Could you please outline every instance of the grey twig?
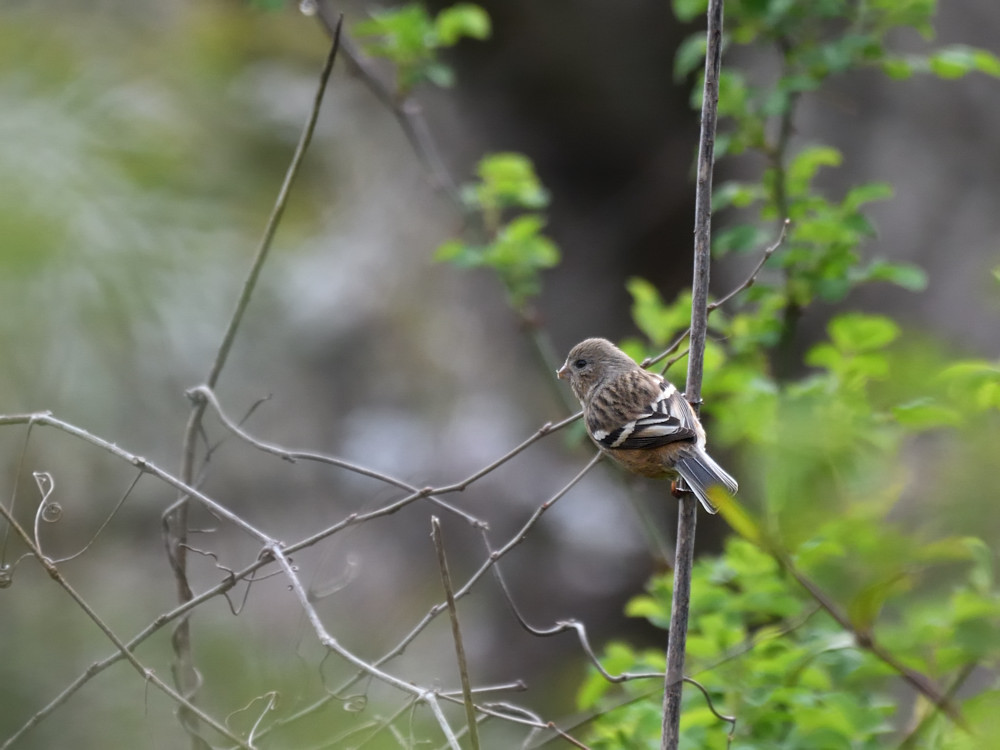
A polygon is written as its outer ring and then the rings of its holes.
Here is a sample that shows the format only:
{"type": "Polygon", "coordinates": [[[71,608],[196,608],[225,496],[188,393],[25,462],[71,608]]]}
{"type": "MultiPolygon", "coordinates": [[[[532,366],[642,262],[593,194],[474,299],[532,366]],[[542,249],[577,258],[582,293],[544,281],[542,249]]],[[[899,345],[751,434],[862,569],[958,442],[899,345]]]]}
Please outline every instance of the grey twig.
{"type": "MultiPolygon", "coordinates": [[[[415,153],[429,173],[434,187],[443,190],[456,205],[461,207],[462,203],[457,185],[446,166],[428,125],[421,105],[411,97],[402,97],[383,81],[364,56],[346,36],[341,41],[342,51],[351,72],[355,74],[396,120],[415,153]]],[[[317,17],[331,36],[340,35],[342,16],[333,10],[328,0],[316,0],[317,17]]]]}
{"type": "Polygon", "coordinates": [[[782,223],[777,240],[765,249],[760,259],[742,283],[737,286],[721,298],[712,302],[707,305],[706,312],[710,313],[730,300],[741,292],[751,287],[755,282],[760,272],[767,261],[781,246],[784,242],[788,228],[791,222],[787,217],[782,223]]]}
{"type": "Polygon", "coordinates": [[[859,646],[868,651],[898,674],[906,682],[918,692],[923,695],[956,724],[964,729],[969,729],[960,710],[955,704],[949,692],[942,691],[928,676],[906,665],[880,643],[871,630],[862,630],[853,623],[850,618],[816,583],[797,568],[788,556],[781,552],[771,549],[770,553],[783,569],[794,578],[835,621],[846,631],[851,633],[859,646]]]}
{"type": "Polygon", "coordinates": [[[480,746],[475,706],[473,700],[471,685],[453,588],[444,545],[441,533],[440,521],[436,516],[432,516],[431,521],[432,530],[431,535],[435,547],[452,629],[452,633],[460,675],[464,706],[466,713],[470,743],[473,750],[479,750],[480,746]]]}
{"type": "Polygon", "coordinates": [[[729,740],[731,741],[735,732],[736,722],[735,717],[722,714],[715,708],[713,700],[709,692],[701,683],[694,679],[689,677],[684,677],[683,681],[696,687],[702,694],[711,713],[719,720],[730,724],[729,740]]]}
{"type": "MultiPolygon", "coordinates": [[[[156,687],[186,710],[200,722],[205,724],[238,746],[247,750],[252,750],[251,746],[231,732],[225,725],[211,717],[192,703],[187,698],[164,682],[156,673],[139,662],[126,643],[119,638],[89,604],[63,576],[58,567],[44,555],[31,536],[10,513],[4,505],[0,504],[0,515],[35,557],[51,579],[55,581],[97,627],[114,645],[121,657],[128,661],[142,679],[156,687]]],[[[19,732],[3,744],[5,748],[23,733],[19,732]]]]}
{"type": "Polygon", "coordinates": [[[341,645],[326,629],[310,601],[307,593],[281,545],[274,543],[267,548],[266,552],[283,570],[293,592],[315,633],[319,643],[362,671],[399,690],[415,697],[429,707],[452,750],[461,750],[456,737],[441,709],[436,694],[379,669],[378,663],[368,663],[341,645]]]}
{"type": "MultiPolygon", "coordinates": [[[[709,0],[707,19],[707,43],[698,159],[694,237],[694,260],[692,308],[686,394],[696,411],[699,407],[707,326],[711,235],[711,197],[722,41],[723,0],[709,0]]],[[[679,739],[679,727],[690,595],[697,513],[697,502],[693,493],[682,493],[679,499],[678,527],[674,571],[674,583],[665,670],[661,750],[677,750],[679,739]]]]}
{"type": "Polygon", "coordinates": [[[619,675],[613,675],[605,669],[596,655],[589,641],[585,625],[574,619],[557,621],[551,628],[537,628],[529,624],[516,605],[498,566],[494,565],[493,570],[494,575],[507,602],[520,626],[530,634],[540,637],[550,637],[569,631],[574,631],[582,649],[592,664],[607,681],[613,683],[620,683],[631,680],[655,678],[661,679],[665,676],[663,672],[647,672],[637,673],[625,672],[619,675]]]}
{"type": "MultiPolygon", "coordinates": [[[[285,210],[292,185],[301,166],[316,125],[327,85],[339,48],[341,20],[338,24],[317,88],[311,110],[290,163],[230,320],[213,362],[206,382],[211,387],[215,386],[228,357],[264,264],[269,254],[275,233],[285,210]]],[[[182,493],[179,502],[163,522],[165,551],[176,581],[179,601],[184,602],[194,597],[187,576],[188,502],[182,493]]],[[[174,665],[175,683],[185,695],[192,695],[197,688],[198,678],[193,659],[189,620],[185,618],[179,622],[172,639],[176,660],[174,665]]],[[[186,484],[192,485],[195,473],[197,437],[201,430],[204,406],[196,404],[191,411],[185,430],[182,447],[181,480],[186,484]]],[[[193,750],[207,750],[208,746],[199,736],[196,721],[183,706],[178,719],[190,731],[193,750]]]]}
{"type": "MultiPolygon", "coordinates": [[[[783,244],[790,221],[789,219],[785,219],[782,224],[778,239],[763,251],[761,258],[744,280],[721,298],[708,304],[706,310],[707,315],[728,302],[740,293],[753,286],[760,272],[767,261],[783,244]]],[[[641,363],[642,367],[647,368],[665,359],[678,350],[691,331],[689,326],[662,352],[655,357],[646,359],[641,363]]],[[[686,348],[675,356],[668,359],[661,370],[663,374],[680,359],[687,355],[688,351],[686,348]]]]}
{"type": "MultiPolygon", "coordinates": [[[[924,715],[900,743],[897,750],[913,750],[918,747],[922,734],[930,725],[940,709],[940,705],[934,704],[931,710],[927,711],[924,715]]],[[[970,676],[975,672],[977,664],[973,662],[965,665],[960,669],[956,677],[946,691],[945,696],[948,700],[952,700],[957,692],[970,676]]]]}

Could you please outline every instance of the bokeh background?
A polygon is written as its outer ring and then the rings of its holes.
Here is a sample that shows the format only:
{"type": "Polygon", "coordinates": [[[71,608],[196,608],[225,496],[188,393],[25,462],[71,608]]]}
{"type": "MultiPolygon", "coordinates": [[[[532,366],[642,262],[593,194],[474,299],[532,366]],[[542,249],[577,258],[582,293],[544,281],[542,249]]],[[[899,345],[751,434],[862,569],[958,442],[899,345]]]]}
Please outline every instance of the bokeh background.
{"type": "MultiPolygon", "coordinates": [[[[0,414],[45,410],[174,471],[189,406],[185,390],[204,381],[310,104],[329,38],[317,19],[298,10],[237,2],[3,0],[0,20],[0,414]]],[[[544,424],[569,414],[550,373],[543,370],[494,278],[431,262],[435,247],[460,232],[464,218],[432,182],[393,117],[347,65],[337,63],[315,139],[218,392],[224,407],[238,419],[265,397],[246,425],[257,437],[286,446],[331,453],[423,486],[459,480],[501,455],[544,424]]],[[[547,232],[564,254],[537,301],[541,319],[560,352],[587,335],[634,336],[624,281],[637,274],[653,281],[668,299],[689,285],[696,114],[689,108],[689,81],[673,79],[675,46],[692,30],[677,23],[666,2],[492,0],[493,38],[463,43],[449,54],[458,85],[416,93],[451,175],[463,183],[483,153],[512,150],[527,153],[552,195],[547,232]]],[[[975,74],[953,82],[923,76],[890,83],[874,71],[845,77],[802,104],[796,139],[830,143],[845,153],[844,165],[828,177],[830,191],[877,178],[896,184],[894,200],[874,205],[872,255],[915,262],[928,271],[930,287],[919,295],[882,286],[858,291],[847,304],[893,315],[964,355],[995,357],[1000,338],[995,279],[1000,196],[998,82],[975,74]]],[[[502,568],[521,609],[539,626],[577,616],[598,645],[613,636],[652,643],[661,636],[621,610],[668,554],[674,511],[660,489],[601,466],[550,511],[502,568]]],[[[426,505],[421,504],[338,536],[296,559],[310,584],[337,590],[322,605],[331,630],[366,657],[384,654],[441,596],[426,505]]],[[[224,716],[274,687],[287,708],[302,704],[350,670],[320,662],[319,649],[277,580],[256,585],[237,617],[219,600],[197,613],[192,627],[211,707],[224,716]]],[[[110,647],[35,565],[25,562],[0,598],[0,735],[7,736],[110,647]]],[[[397,496],[382,485],[331,469],[288,464],[228,439],[213,454],[203,487],[251,522],[288,541],[397,496]]],[[[173,584],[162,550],[160,515],[173,497],[169,489],[144,478],[105,531],[65,572],[119,633],[129,635],[172,606],[173,584]]],[[[1,493],[29,523],[38,500],[30,472],[50,471],[65,517],[44,534],[53,557],[79,549],[128,489],[129,467],[54,431],[0,430],[1,493]]],[[[489,577],[463,605],[463,622],[477,683],[525,680],[531,705],[549,719],[569,715],[585,663],[572,637],[541,640],[522,632],[489,577]]],[[[18,747],[178,747],[183,741],[169,704],[118,665],[22,740],[18,747]]],[[[555,435],[454,500],[490,525],[493,542],[502,543],[586,462],[590,448],[555,435]]],[[[964,43],[995,50],[1000,6],[969,0],[941,3],[935,44],[964,43]]],[[[398,661],[398,671],[426,682],[454,685],[450,637],[443,619],[398,661]]],[[[196,585],[218,580],[217,564],[237,567],[256,556],[253,542],[201,516],[206,533],[193,543],[217,556],[194,556],[196,585]]],[[[444,529],[456,579],[470,574],[484,558],[478,533],[445,514],[444,529]]],[[[163,676],[170,674],[166,631],[138,654],[163,676]]],[[[767,77],[776,62],[751,48],[726,61],[767,77]]],[[[712,288],[721,293],[741,279],[747,267],[736,258],[715,270],[712,288]]],[[[816,308],[802,322],[800,347],[813,343],[834,309],[816,308]]],[[[726,525],[712,518],[699,525],[701,548],[716,549],[726,525]]],[[[898,49],[925,49],[928,40],[899,35],[898,49]]],[[[719,166],[722,177],[760,166],[736,162],[719,166]]],[[[366,8],[344,2],[349,26],[366,8]]],[[[336,702],[329,721],[355,717],[336,702]]],[[[210,440],[225,435],[210,418],[210,440]]],[[[21,554],[9,540],[5,562],[21,554]]]]}

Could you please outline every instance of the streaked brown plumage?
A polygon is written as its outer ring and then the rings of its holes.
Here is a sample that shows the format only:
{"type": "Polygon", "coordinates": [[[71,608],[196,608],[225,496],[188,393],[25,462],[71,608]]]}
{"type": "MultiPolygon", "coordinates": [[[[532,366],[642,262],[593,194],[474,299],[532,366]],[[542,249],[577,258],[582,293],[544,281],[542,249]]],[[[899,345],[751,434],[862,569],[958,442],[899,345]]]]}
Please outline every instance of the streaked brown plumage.
{"type": "Polygon", "coordinates": [[[717,512],[707,495],[709,486],[720,485],[735,494],[738,483],[705,452],[706,436],[696,413],[674,386],[659,375],[642,369],[620,349],[606,339],[592,338],[578,343],[570,352],[564,364],[557,372],[558,377],[568,380],[573,391],[583,406],[587,432],[599,448],[634,473],[655,478],[672,478],[682,477],[709,513],[717,512]]]}

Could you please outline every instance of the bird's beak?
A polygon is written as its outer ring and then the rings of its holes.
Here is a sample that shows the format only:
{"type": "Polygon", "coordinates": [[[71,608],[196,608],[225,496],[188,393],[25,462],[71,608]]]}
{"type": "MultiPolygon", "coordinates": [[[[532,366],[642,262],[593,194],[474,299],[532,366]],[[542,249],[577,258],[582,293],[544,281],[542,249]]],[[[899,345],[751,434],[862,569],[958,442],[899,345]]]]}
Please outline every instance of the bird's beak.
{"type": "Polygon", "coordinates": [[[557,376],[558,378],[568,380],[570,375],[570,372],[568,364],[564,364],[561,368],[556,371],[557,376]]]}

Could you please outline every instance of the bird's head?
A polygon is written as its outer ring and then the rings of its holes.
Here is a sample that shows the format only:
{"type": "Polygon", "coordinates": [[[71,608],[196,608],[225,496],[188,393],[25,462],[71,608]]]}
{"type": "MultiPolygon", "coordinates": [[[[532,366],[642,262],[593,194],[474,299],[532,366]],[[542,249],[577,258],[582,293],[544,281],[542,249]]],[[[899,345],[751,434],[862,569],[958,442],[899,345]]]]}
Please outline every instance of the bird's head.
{"type": "Polygon", "coordinates": [[[570,351],[563,366],[557,372],[557,376],[568,381],[576,397],[584,403],[595,386],[613,376],[637,367],[634,361],[614,344],[604,338],[589,338],[575,345],[570,351]]]}

